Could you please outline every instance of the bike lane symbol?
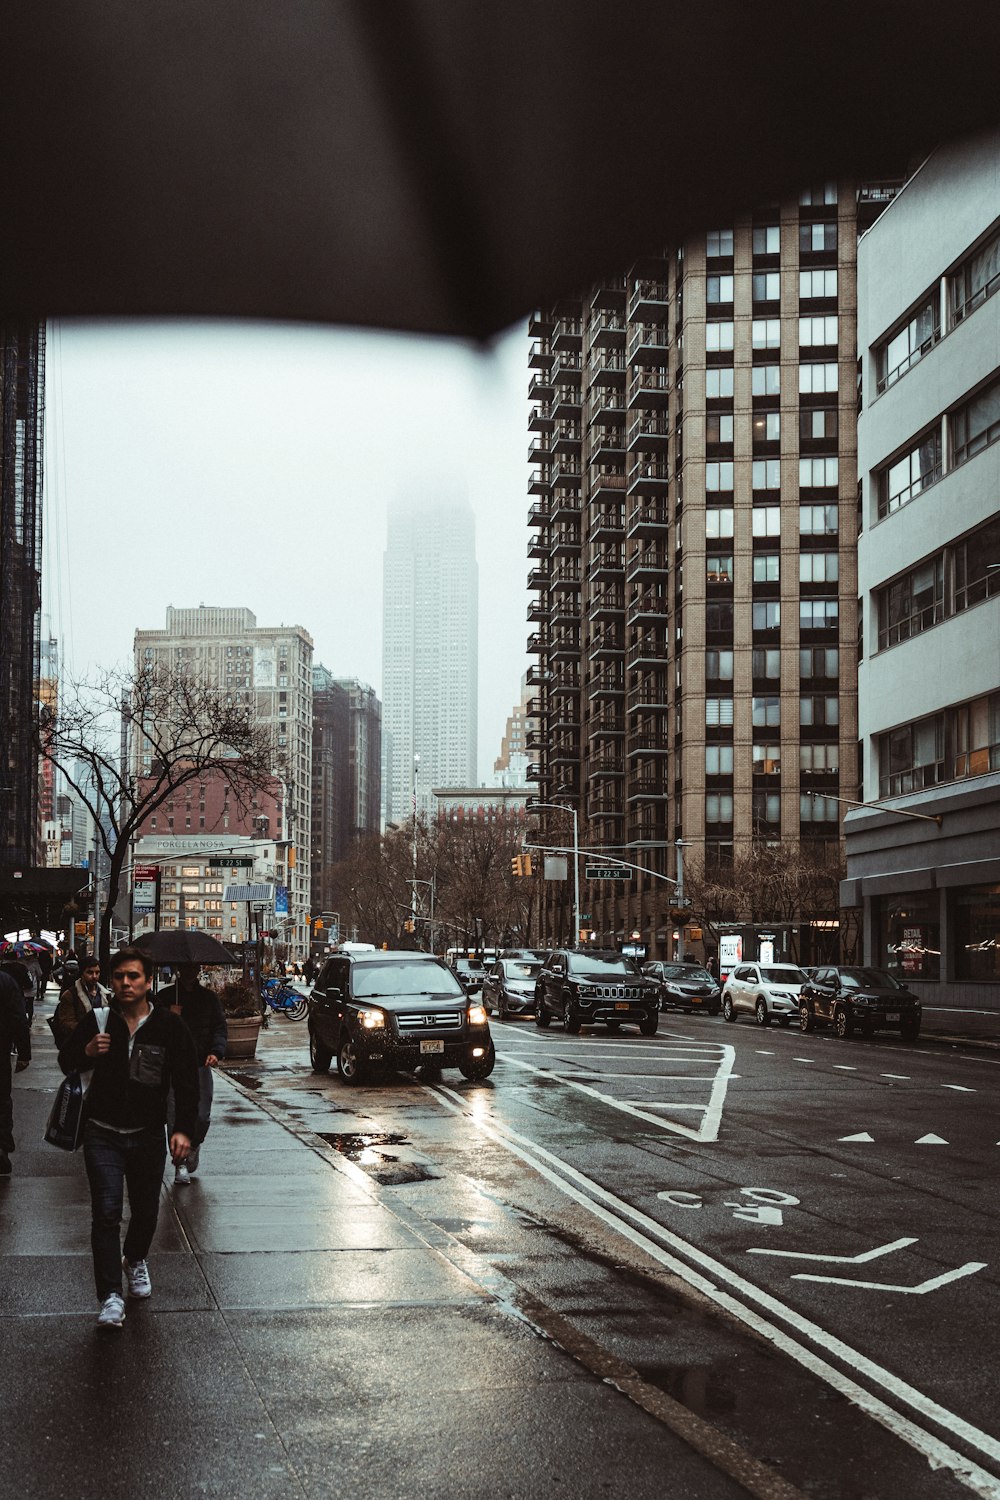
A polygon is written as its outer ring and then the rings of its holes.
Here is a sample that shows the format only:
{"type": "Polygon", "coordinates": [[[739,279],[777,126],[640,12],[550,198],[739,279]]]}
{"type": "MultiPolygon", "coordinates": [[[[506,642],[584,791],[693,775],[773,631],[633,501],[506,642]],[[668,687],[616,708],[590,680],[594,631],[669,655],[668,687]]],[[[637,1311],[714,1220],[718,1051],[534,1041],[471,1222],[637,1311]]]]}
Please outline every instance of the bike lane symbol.
{"type": "MultiPolygon", "coordinates": [[[[741,1201],[724,1200],[723,1206],[733,1210],[733,1218],[764,1224],[779,1226],[783,1224],[783,1209],[800,1205],[800,1200],[792,1195],[773,1189],[744,1187],[740,1189],[741,1201]]],[[[705,1199],[699,1194],[678,1190],[666,1190],[658,1193],[657,1198],[677,1208],[700,1209],[706,1206],[705,1199]]]]}

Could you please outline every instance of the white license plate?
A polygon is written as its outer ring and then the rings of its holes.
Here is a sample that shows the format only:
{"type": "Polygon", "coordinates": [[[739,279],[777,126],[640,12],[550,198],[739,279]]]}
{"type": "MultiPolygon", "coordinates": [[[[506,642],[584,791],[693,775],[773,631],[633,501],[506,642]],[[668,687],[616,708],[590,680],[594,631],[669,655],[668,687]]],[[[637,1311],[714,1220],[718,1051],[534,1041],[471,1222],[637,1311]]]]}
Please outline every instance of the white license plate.
{"type": "Polygon", "coordinates": [[[631,1005],[627,1002],[616,1002],[614,1007],[616,1011],[628,1011],[631,1005]]]}
{"type": "Polygon", "coordinates": [[[885,1019],[890,1022],[900,1022],[900,1012],[887,1012],[885,1019]]]}
{"type": "Polygon", "coordinates": [[[445,1044],[443,1040],[438,1040],[429,1039],[420,1041],[420,1051],[421,1055],[443,1054],[445,1048],[445,1044]]]}

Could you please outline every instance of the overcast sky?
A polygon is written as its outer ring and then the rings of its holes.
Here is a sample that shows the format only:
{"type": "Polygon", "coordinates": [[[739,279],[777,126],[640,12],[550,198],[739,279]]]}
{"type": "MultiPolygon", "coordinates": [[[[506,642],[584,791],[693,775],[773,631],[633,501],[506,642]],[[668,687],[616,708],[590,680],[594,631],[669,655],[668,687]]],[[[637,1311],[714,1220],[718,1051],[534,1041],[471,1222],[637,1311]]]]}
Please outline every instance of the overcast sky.
{"type": "Polygon", "coordinates": [[[480,780],[488,780],[526,663],[527,342],[520,328],[485,355],[456,342],[324,328],[264,325],[64,322],[50,326],[47,349],[44,574],[44,630],[60,639],[64,671],[73,675],[131,660],[133,630],[164,627],[167,605],[235,604],[251,608],[259,625],[302,624],[314,638],[316,657],[338,675],[358,677],[381,692],[382,578],[386,507],[392,501],[468,498],[476,517],[480,588],[480,780]]]}

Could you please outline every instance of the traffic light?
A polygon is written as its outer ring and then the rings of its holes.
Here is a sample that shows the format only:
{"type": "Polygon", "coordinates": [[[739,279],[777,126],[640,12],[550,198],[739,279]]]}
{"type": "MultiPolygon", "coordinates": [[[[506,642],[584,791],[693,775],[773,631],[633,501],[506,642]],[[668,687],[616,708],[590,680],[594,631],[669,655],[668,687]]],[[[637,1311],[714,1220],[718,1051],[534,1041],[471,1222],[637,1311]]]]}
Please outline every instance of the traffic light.
{"type": "Polygon", "coordinates": [[[404,922],[404,931],[408,933],[413,933],[415,930],[415,921],[411,918],[407,918],[404,922]]]}
{"type": "Polygon", "coordinates": [[[521,877],[523,873],[524,858],[520,854],[511,858],[511,866],[512,874],[517,877],[521,877]]]}
{"type": "Polygon", "coordinates": [[[522,864],[524,876],[530,877],[533,873],[533,869],[532,858],[529,852],[523,855],[522,864]]]}

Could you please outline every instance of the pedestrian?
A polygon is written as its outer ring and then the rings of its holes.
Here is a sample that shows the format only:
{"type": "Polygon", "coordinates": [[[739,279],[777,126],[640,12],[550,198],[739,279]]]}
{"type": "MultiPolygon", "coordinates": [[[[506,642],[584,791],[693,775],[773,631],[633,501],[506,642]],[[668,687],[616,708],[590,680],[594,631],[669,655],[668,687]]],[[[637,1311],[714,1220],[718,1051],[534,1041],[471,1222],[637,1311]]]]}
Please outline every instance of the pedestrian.
{"type": "Polygon", "coordinates": [[[23,1071],[29,1064],[31,1056],[30,1032],[23,993],[19,984],[2,966],[0,970],[0,1176],[8,1176],[12,1173],[11,1155],[14,1151],[11,1056],[13,1051],[18,1055],[14,1071],[23,1071]]]}
{"type": "Polygon", "coordinates": [[[12,958],[3,960],[3,969],[18,986],[23,998],[25,1013],[29,1027],[33,1019],[34,1004],[36,988],[35,979],[24,961],[12,958]]]}
{"type": "Polygon", "coordinates": [[[214,1087],[213,1070],[226,1055],[227,1043],[227,1023],[219,996],[213,990],[199,982],[200,966],[194,962],[178,965],[176,982],[156,992],[156,1005],[167,1007],[185,1023],[193,1038],[198,1069],[199,1092],[197,1122],[192,1138],[192,1146],[185,1160],[175,1163],[174,1186],[189,1185],[193,1173],[197,1172],[200,1164],[200,1149],[209,1129],[214,1087]]]}
{"type": "Polygon", "coordinates": [[[154,1007],[151,1000],[152,962],[135,948],[125,948],[114,956],[111,966],[112,993],[110,1008],[95,1007],[83,1018],[59,1053],[62,1072],[93,1072],[84,1105],[83,1152],[91,1194],[94,1277],[100,1309],[97,1324],[101,1330],[119,1329],[124,1321],[123,1270],[130,1298],[148,1298],[153,1291],[146,1258],[156,1229],[166,1147],[167,1097],[172,1088],[175,1096],[175,1123],[168,1146],[175,1164],[187,1157],[197,1120],[198,1078],[192,1038],[183,1023],[167,1007],[154,1007]],[[120,1233],[127,1186],[131,1218],[122,1246],[120,1233]]]}
{"type": "Polygon", "coordinates": [[[307,984],[312,984],[316,976],[316,968],[312,956],[308,955],[303,966],[303,976],[307,984]]]}
{"type": "Polygon", "coordinates": [[[714,953],[707,958],[705,966],[707,971],[713,980],[718,978],[718,963],[714,953]]]}
{"type": "Polygon", "coordinates": [[[61,1047],[84,1018],[96,1005],[103,1006],[108,1003],[109,992],[100,982],[100,965],[98,959],[92,955],[84,955],[80,961],[80,974],[77,979],[66,984],[60,995],[54,1018],[57,1043],[61,1047]]]}

